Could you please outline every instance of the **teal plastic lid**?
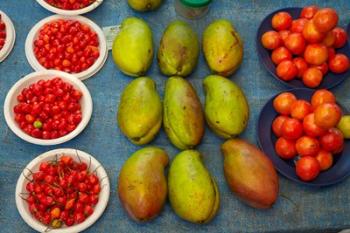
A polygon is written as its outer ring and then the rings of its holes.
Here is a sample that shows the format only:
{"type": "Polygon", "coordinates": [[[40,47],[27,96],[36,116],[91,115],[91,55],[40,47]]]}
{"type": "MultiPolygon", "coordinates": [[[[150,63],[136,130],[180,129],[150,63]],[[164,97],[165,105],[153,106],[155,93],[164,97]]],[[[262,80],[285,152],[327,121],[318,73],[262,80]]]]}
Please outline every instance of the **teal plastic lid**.
{"type": "Polygon", "coordinates": [[[192,7],[201,7],[206,6],[210,4],[212,0],[180,0],[180,2],[187,6],[192,7]]]}

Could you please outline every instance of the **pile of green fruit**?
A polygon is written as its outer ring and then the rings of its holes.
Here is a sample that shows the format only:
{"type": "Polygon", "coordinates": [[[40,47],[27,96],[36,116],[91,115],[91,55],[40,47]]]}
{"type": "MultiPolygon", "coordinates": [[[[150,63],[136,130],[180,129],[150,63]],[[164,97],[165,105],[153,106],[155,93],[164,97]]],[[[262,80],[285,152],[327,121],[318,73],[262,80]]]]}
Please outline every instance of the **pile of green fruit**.
{"type": "Polygon", "coordinates": [[[175,157],[170,166],[167,179],[163,171],[169,162],[167,153],[158,147],[146,147],[134,153],[125,163],[119,175],[118,188],[119,197],[125,209],[132,218],[138,221],[150,220],[159,214],[168,196],[172,207],[178,216],[188,221],[196,223],[206,223],[214,217],[219,209],[220,195],[216,182],[202,162],[200,153],[194,149],[201,142],[205,129],[205,122],[214,133],[223,138],[230,139],[221,146],[224,157],[224,174],[231,189],[242,201],[255,208],[270,208],[276,200],[279,187],[277,174],[270,160],[254,146],[242,140],[234,138],[245,130],[249,117],[249,106],[243,91],[233,82],[226,77],[234,73],[239,67],[243,58],[243,42],[230,21],[222,19],[214,21],[205,29],[202,42],[204,55],[209,67],[214,74],[207,77],[202,81],[205,92],[205,105],[203,109],[194,87],[184,78],[192,73],[198,62],[200,47],[197,35],[187,23],[178,20],[170,23],[163,34],[157,55],[160,72],[169,77],[166,82],[163,103],[158,93],[155,82],[150,77],[143,77],[151,64],[154,54],[152,31],[145,21],[133,17],[123,20],[120,33],[115,38],[112,52],[115,63],[123,73],[137,78],[130,82],[122,93],[118,110],[118,124],[123,134],[134,144],[143,145],[151,142],[159,131],[162,125],[171,143],[182,151],[175,157]]]}

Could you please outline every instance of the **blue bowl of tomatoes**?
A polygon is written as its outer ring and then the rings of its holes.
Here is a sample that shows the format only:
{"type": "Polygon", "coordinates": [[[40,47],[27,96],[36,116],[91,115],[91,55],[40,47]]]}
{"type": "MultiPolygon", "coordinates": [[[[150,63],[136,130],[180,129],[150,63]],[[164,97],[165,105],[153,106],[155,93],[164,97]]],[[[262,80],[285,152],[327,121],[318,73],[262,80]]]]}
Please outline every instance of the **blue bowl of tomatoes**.
{"type": "Polygon", "coordinates": [[[347,34],[345,30],[337,26],[338,20],[338,16],[335,10],[328,8],[321,9],[316,6],[310,6],[303,8],[285,8],[274,11],[265,18],[260,25],[257,33],[256,44],[260,60],[271,75],[284,85],[290,88],[311,88],[309,89],[322,88],[329,89],[338,85],[346,79],[350,74],[350,64],[349,60],[350,54],[350,48],[347,42],[347,34]],[[327,25],[317,24],[315,22],[321,22],[324,17],[331,18],[327,25]],[[319,32],[315,25],[318,25],[324,32],[319,32]]]}
{"type": "Polygon", "coordinates": [[[260,147],[271,160],[278,171],[286,177],[300,184],[317,187],[328,186],[339,182],[346,178],[350,173],[350,157],[346,155],[350,154],[350,142],[344,139],[343,135],[340,130],[336,128],[342,114],[347,113],[346,109],[336,102],[336,98],[330,91],[323,89],[315,91],[310,89],[302,88],[298,88],[282,92],[271,98],[262,109],[258,121],[258,142],[260,147]]]}

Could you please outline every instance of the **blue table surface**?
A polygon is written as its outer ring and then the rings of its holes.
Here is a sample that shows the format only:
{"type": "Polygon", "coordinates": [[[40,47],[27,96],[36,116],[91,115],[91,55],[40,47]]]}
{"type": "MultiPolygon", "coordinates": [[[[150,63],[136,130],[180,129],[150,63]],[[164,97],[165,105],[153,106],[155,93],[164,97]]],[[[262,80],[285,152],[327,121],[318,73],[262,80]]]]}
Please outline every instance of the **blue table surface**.
{"type": "MultiPolygon", "coordinates": [[[[36,146],[23,141],[12,133],[6,125],[3,114],[0,114],[0,224],[2,233],[34,232],[20,217],[15,204],[15,187],[17,179],[25,165],[39,154],[55,148],[75,148],[88,152],[97,158],[107,170],[111,183],[111,194],[108,206],[104,214],[87,232],[259,232],[333,232],[350,226],[350,194],[350,179],[330,187],[319,189],[313,189],[298,185],[280,176],[280,197],[272,209],[265,211],[257,210],[248,207],[235,198],[229,190],[224,178],[222,168],[223,160],[219,148],[223,141],[217,137],[208,129],[202,142],[198,149],[203,155],[204,162],[218,181],[221,195],[221,208],[215,219],[207,225],[197,225],[186,222],[177,217],[168,202],[159,217],[149,223],[137,224],[130,220],[122,208],[116,193],[118,174],[125,160],[140,147],[133,145],[121,134],[116,122],[116,112],[122,90],[132,79],[122,74],[115,66],[109,53],[109,58],[101,71],[92,78],[84,81],[92,95],[94,106],[92,118],[88,126],[78,137],[62,145],[51,147],[36,146]]],[[[200,36],[205,28],[213,19],[224,17],[231,20],[241,35],[245,43],[244,61],[239,71],[230,78],[242,87],[247,96],[251,109],[251,115],[248,127],[241,137],[255,143],[257,118],[265,102],[273,95],[285,88],[270,76],[259,62],[255,45],[255,36],[260,22],[270,12],[282,7],[315,4],[334,7],[340,14],[340,25],[345,27],[350,18],[350,0],[278,0],[214,0],[208,15],[199,21],[189,21],[200,36]]],[[[35,23],[51,14],[33,0],[0,0],[0,8],[10,16],[16,28],[17,38],[14,49],[10,55],[0,66],[0,104],[2,109],[5,96],[11,86],[23,76],[33,71],[25,58],[24,43],[28,32],[35,23]]],[[[127,6],[126,0],[105,0],[103,4],[92,12],[86,15],[102,27],[119,24],[126,16],[136,16],[144,18],[153,29],[156,49],[163,30],[170,21],[178,18],[174,8],[173,0],[166,0],[159,10],[149,13],[136,13],[127,6]]],[[[201,55],[199,64],[195,72],[188,78],[197,91],[202,102],[204,101],[202,82],[203,78],[210,73],[201,55]]],[[[172,146],[162,130],[151,144],[165,148],[172,159],[179,151],[172,146]]],[[[350,103],[350,79],[346,81],[334,90],[341,103],[348,107],[350,103]]],[[[160,74],[155,58],[153,64],[148,73],[156,82],[162,96],[166,78],[160,74]]]]}

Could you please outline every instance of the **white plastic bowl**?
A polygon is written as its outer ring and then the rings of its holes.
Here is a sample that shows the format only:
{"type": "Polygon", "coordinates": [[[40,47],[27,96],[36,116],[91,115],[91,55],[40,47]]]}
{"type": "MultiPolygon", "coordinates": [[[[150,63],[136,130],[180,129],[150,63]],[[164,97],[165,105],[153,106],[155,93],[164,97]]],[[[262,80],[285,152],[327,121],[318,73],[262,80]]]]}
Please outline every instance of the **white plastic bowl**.
{"type": "Polygon", "coordinates": [[[58,149],[49,151],[40,155],[30,162],[25,168],[21,174],[17,182],[15,195],[16,205],[19,213],[25,222],[31,227],[37,231],[42,232],[46,232],[48,229],[48,227],[37,220],[33,217],[29,211],[28,205],[26,201],[21,198],[21,196],[24,197],[23,193],[27,193],[26,189],[26,185],[29,181],[24,177],[31,177],[30,171],[38,171],[41,162],[55,160],[58,155],[58,159],[62,154],[71,155],[74,160],[77,161],[81,160],[89,165],[91,159],[91,163],[89,171],[94,171],[96,168],[96,173],[100,181],[101,191],[99,195],[99,200],[96,206],[95,206],[93,214],[90,216],[83,222],[79,224],[68,227],[66,226],[59,229],[50,229],[49,233],[77,233],[82,231],[86,229],[96,222],[98,218],[102,215],[106,207],[109,200],[110,192],[110,184],[108,176],[105,170],[102,166],[94,157],[87,153],[79,150],[66,148],[68,149],[58,149]]]}
{"type": "Polygon", "coordinates": [[[99,40],[99,47],[100,55],[93,65],[86,70],[79,73],[71,74],[82,80],[84,80],[92,76],[98,72],[103,66],[108,56],[108,53],[106,39],[101,28],[91,20],[85,17],[81,16],[72,16],[54,15],[46,18],[38,22],[30,31],[26,39],[25,46],[25,53],[28,61],[34,70],[38,71],[47,69],[41,65],[35,56],[34,51],[34,42],[37,37],[40,30],[45,24],[54,21],[61,19],[70,20],[75,20],[87,25],[93,30],[97,33],[99,40]]]}
{"type": "Polygon", "coordinates": [[[0,63],[9,55],[12,50],[14,46],[16,35],[14,26],[11,20],[5,13],[0,10],[0,14],[2,19],[6,26],[6,36],[5,43],[3,47],[0,51],[0,63]]]}
{"type": "Polygon", "coordinates": [[[17,136],[26,141],[34,144],[47,146],[60,144],[68,141],[72,139],[82,132],[87,125],[90,120],[92,113],[93,104],[91,96],[89,91],[82,81],[81,81],[74,76],[70,74],[64,72],[52,70],[46,70],[32,73],[22,78],[16,83],[12,87],[9,91],[5,99],[4,108],[4,114],[6,122],[9,127],[17,136]],[[49,140],[47,139],[41,139],[35,138],[27,134],[21,129],[16,121],[15,122],[14,115],[15,115],[13,109],[16,104],[18,104],[17,97],[24,88],[40,80],[47,80],[55,77],[60,77],[63,81],[71,84],[75,88],[82,92],[83,95],[80,101],[82,114],[82,119],[77,128],[65,136],[58,138],[49,140]]]}
{"type": "Polygon", "coordinates": [[[77,10],[64,10],[53,6],[48,3],[44,0],[37,0],[37,1],[41,6],[50,11],[57,14],[64,15],[71,15],[69,16],[75,15],[79,15],[87,13],[93,10],[99,6],[103,1],[104,0],[96,0],[95,2],[88,6],[84,8],[77,10]]]}

